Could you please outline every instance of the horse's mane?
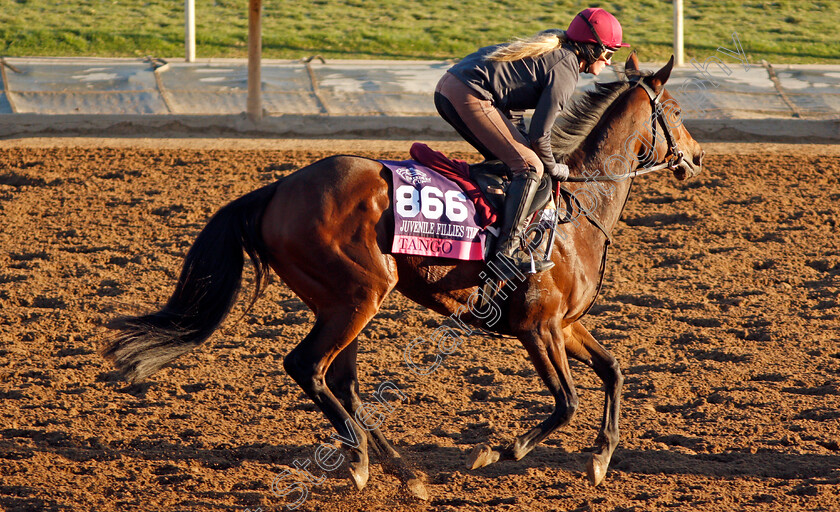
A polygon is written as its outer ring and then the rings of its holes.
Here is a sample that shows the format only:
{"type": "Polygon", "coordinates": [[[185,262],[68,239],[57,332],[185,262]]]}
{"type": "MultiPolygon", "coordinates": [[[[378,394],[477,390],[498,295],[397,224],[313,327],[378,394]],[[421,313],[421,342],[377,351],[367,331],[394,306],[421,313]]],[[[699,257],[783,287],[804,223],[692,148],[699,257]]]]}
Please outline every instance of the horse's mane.
{"type": "MultiPolygon", "coordinates": [[[[603,83],[596,82],[594,90],[587,91],[584,95],[562,111],[552,129],[551,143],[553,152],[558,162],[565,162],[568,158],[584,141],[619,96],[633,86],[634,82],[626,80],[603,83]]],[[[634,72],[633,76],[647,76],[653,73],[645,72],[634,72]]]]}

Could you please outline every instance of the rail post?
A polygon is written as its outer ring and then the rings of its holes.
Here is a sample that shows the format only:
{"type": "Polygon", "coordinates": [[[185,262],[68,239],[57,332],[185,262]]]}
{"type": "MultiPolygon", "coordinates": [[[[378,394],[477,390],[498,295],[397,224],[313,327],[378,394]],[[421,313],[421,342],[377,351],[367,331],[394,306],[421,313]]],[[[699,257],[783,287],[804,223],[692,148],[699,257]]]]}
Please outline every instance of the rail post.
{"type": "Polygon", "coordinates": [[[247,107],[247,114],[250,120],[256,122],[262,120],[261,81],[261,12],[262,0],[249,0],[249,25],[248,48],[248,84],[247,107]]]}

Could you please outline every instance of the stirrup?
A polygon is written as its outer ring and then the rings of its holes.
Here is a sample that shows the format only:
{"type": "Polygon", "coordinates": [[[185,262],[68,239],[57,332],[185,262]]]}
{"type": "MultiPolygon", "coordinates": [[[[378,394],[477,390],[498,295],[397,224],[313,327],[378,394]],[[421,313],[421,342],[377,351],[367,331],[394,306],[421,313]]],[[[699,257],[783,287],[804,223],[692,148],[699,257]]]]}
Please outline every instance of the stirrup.
{"type": "Polygon", "coordinates": [[[512,257],[502,253],[497,253],[490,263],[493,263],[493,272],[501,280],[505,281],[517,278],[523,281],[526,274],[535,274],[543,272],[554,267],[554,262],[531,257],[528,261],[518,260],[512,257]]]}
{"type": "Polygon", "coordinates": [[[540,259],[539,260],[535,258],[532,250],[529,244],[527,248],[530,260],[530,274],[534,274],[543,272],[550,269],[554,267],[554,263],[550,260],[540,259]]]}

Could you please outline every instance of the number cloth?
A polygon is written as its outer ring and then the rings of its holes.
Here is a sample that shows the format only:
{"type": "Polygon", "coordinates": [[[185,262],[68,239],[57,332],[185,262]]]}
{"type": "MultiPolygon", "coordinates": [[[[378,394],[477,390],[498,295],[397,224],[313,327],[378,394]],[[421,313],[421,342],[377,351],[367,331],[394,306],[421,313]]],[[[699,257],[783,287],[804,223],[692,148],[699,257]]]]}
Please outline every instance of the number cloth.
{"type": "Polygon", "coordinates": [[[484,260],[486,232],[479,227],[479,217],[474,204],[454,182],[414,160],[402,161],[379,161],[393,172],[393,187],[394,234],[392,248],[393,253],[450,258],[461,260],[484,260]]]}

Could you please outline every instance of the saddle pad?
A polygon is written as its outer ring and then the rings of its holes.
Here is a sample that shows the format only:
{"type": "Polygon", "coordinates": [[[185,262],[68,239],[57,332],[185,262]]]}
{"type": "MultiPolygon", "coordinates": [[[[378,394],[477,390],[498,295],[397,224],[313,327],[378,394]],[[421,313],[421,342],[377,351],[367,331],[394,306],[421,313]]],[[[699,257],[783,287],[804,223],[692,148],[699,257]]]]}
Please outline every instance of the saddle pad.
{"type": "Polygon", "coordinates": [[[478,225],[479,219],[474,205],[455,183],[414,160],[400,161],[379,161],[393,172],[393,206],[395,225],[392,248],[393,253],[449,258],[461,260],[483,260],[486,234],[478,225]]]}
{"type": "Polygon", "coordinates": [[[475,206],[479,219],[479,225],[483,228],[496,223],[497,219],[496,213],[477,182],[471,175],[471,166],[465,161],[449,158],[442,153],[431,149],[427,144],[414,142],[409,151],[411,158],[423,165],[430,168],[458,184],[475,206]]]}

